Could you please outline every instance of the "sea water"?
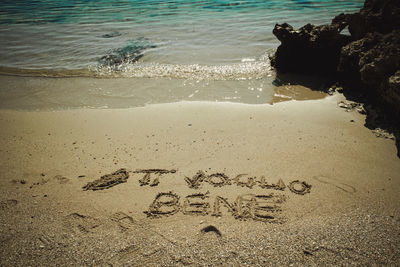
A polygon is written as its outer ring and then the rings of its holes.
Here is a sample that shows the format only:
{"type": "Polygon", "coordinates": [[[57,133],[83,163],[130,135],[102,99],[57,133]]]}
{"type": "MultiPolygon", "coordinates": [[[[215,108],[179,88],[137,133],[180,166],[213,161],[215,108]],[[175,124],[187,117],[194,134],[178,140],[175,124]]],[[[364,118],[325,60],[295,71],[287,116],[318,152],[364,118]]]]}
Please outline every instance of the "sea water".
{"type": "Polygon", "coordinates": [[[276,85],[268,56],[280,43],[272,34],[275,23],[287,22],[297,28],[307,23],[318,24],[329,23],[337,14],[356,12],[363,5],[363,0],[243,0],[179,0],[171,1],[149,0],[51,0],[1,0],[0,8],[0,108],[35,109],[82,108],[123,108],[155,103],[173,102],[185,100],[224,101],[257,104],[271,103],[274,97],[276,85]]]}

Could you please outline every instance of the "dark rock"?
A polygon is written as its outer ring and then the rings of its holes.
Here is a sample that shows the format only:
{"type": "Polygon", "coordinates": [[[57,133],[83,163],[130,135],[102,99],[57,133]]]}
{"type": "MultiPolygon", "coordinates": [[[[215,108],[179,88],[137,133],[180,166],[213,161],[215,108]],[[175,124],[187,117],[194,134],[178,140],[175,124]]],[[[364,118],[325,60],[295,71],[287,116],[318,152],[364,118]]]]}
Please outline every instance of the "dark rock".
{"type": "Polygon", "coordinates": [[[387,109],[400,115],[399,88],[395,73],[400,70],[400,1],[396,0],[366,0],[363,8],[358,13],[346,15],[341,14],[333,19],[332,23],[343,25],[348,25],[353,41],[342,48],[338,70],[343,80],[355,87],[364,88],[370,96],[370,98],[377,98],[381,104],[388,105],[387,109]]]}
{"type": "Polygon", "coordinates": [[[117,32],[113,32],[111,33],[105,34],[100,37],[105,38],[112,38],[117,37],[122,35],[121,33],[117,32]]]}
{"type": "Polygon", "coordinates": [[[389,77],[382,85],[380,89],[381,89],[381,95],[383,99],[387,104],[393,108],[397,115],[400,114],[400,70],[397,70],[395,74],[389,77]]]}
{"type": "Polygon", "coordinates": [[[120,51],[116,51],[116,54],[112,54],[106,55],[100,58],[100,64],[106,66],[115,66],[120,65],[123,63],[132,63],[138,61],[143,55],[140,48],[129,53],[122,52],[120,51]]]}
{"type": "Polygon", "coordinates": [[[400,71],[400,30],[395,30],[390,33],[383,34],[375,32],[366,34],[362,39],[355,41],[343,47],[340,58],[340,62],[337,70],[341,73],[345,80],[355,83],[359,83],[367,90],[374,95],[378,96],[380,101],[393,111],[400,114],[399,69],[400,71]]]}
{"type": "Polygon", "coordinates": [[[336,17],[332,20],[332,23],[337,24],[339,23],[344,26],[348,25],[349,31],[355,41],[365,36],[366,34],[371,32],[388,33],[395,29],[400,29],[400,6],[398,0],[366,0],[362,9],[358,13],[345,15],[341,14],[336,17]]]}
{"type": "Polygon", "coordinates": [[[310,256],[314,255],[311,251],[307,250],[303,250],[303,253],[308,256],[310,256]]]}
{"type": "Polygon", "coordinates": [[[273,33],[281,42],[276,52],[275,57],[271,59],[271,63],[279,72],[289,72],[313,74],[318,73],[334,73],[339,62],[339,57],[341,48],[350,42],[350,37],[340,33],[340,26],[336,25],[327,25],[315,26],[311,24],[307,24],[298,30],[293,29],[293,27],[286,23],[282,24],[276,24],[273,33]]]}
{"type": "Polygon", "coordinates": [[[214,226],[212,225],[208,225],[210,226],[207,226],[202,229],[201,230],[202,233],[207,233],[212,232],[216,234],[221,237],[222,235],[220,231],[214,226]]]}
{"type": "Polygon", "coordinates": [[[136,40],[132,40],[129,45],[127,45],[124,47],[112,50],[106,55],[100,58],[99,62],[101,66],[111,67],[117,70],[123,64],[129,64],[137,62],[143,55],[144,50],[157,47],[148,40],[149,39],[143,38],[139,38],[136,40]]]}
{"type": "Polygon", "coordinates": [[[374,87],[380,88],[384,83],[388,85],[388,79],[399,69],[400,45],[400,0],[366,0],[363,8],[356,14],[341,14],[334,18],[330,25],[315,26],[308,24],[296,31],[287,23],[276,25],[273,31],[274,35],[282,42],[271,62],[278,72],[309,73],[311,74],[340,72],[345,80],[353,82],[358,85],[365,85],[370,88],[374,87]],[[347,36],[339,33],[348,25],[351,36],[347,36]]]}

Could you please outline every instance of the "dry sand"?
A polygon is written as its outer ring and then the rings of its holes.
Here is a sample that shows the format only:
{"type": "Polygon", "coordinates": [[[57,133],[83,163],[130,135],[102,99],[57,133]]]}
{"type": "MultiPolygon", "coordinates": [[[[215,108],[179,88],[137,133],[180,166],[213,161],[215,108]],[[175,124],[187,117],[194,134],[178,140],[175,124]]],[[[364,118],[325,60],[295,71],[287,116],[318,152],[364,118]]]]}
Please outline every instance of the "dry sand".
{"type": "Polygon", "coordinates": [[[223,265],[396,265],[400,265],[400,163],[393,140],[376,137],[372,132],[363,126],[365,117],[355,111],[347,112],[336,105],[343,97],[336,95],[321,100],[285,102],[273,105],[246,105],[240,104],[187,102],[149,106],[122,110],[75,110],[48,112],[0,111],[0,191],[0,266],[92,265],[96,266],[223,265]],[[126,168],[126,182],[101,190],[82,190],[85,185],[122,168],[126,168]],[[165,169],[173,172],[146,174],[142,169],[165,169]],[[165,195],[156,200],[157,194],[172,191],[172,196],[165,195]],[[196,172],[203,171],[196,185],[196,172]]]}

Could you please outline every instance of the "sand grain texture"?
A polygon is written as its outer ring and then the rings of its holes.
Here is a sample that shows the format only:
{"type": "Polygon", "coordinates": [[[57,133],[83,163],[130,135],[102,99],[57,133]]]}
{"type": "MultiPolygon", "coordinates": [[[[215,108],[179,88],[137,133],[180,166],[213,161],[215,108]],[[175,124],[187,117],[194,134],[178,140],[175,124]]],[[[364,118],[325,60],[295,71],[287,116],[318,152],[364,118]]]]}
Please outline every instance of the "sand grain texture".
{"type": "Polygon", "coordinates": [[[74,110],[51,112],[0,111],[0,266],[77,265],[114,266],[191,265],[310,265],[398,265],[400,241],[400,163],[393,140],[380,138],[363,126],[365,117],[355,111],[347,112],[337,106],[342,96],[336,95],[322,100],[284,102],[272,106],[197,102],[156,105],[122,110],[74,110]],[[114,186],[94,191],[81,189],[85,185],[124,167],[129,173],[129,179],[114,186]],[[147,216],[152,203],[159,216],[147,216]],[[169,192],[173,195],[163,195],[155,202],[157,194],[169,192]]]}

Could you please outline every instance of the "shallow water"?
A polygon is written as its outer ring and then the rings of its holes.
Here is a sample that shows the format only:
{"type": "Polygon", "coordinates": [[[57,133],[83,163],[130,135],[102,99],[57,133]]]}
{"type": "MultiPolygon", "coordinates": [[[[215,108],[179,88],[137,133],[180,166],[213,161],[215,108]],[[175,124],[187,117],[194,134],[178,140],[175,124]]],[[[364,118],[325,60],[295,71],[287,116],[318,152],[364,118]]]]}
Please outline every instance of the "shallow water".
{"type": "MultiPolygon", "coordinates": [[[[344,1],[321,0],[317,1],[291,0],[278,0],[264,1],[258,0],[236,1],[217,0],[139,1],[135,0],[121,1],[112,0],[80,1],[23,0],[19,1],[2,0],[0,7],[0,73],[12,75],[44,77],[86,77],[93,80],[94,87],[87,88],[74,97],[90,99],[90,94],[84,93],[94,90],[105,99],[94,105],[95,100],[84,103],[78,107],[115,107],[107,104],[109,94],[119,96],[125,94],[138,96],[131,102],[122,100],[118,107],[127,107],[167,101],[188,99],[203,100],[232,101],[248,103],[272,103],[274,74],[270,67],[267,55],[280,44],[271,33],[275,23],[288,22],[297,28],[309,22],[316,24],[328,23],[336,15],[342,12],[355,12],[362,6],[363,0],[344,1]],[[153,81],[161,87],[151,93],[145,91],[153,81]],[[108,85],[106,90],[101,90],[101,81],[108,85]],[[229,87],[233,94],[227,94],[224,86],[229,87]],[[98,80],[100,76],[114,81],[98,80]],[[126,86],[130,82],[136,86],[126,86]],[[196,94],[204,97],[195,98],[196,94]],[[163,78],[165,83],[159,83],[163,78]]],[[[32,85],[37,90],[43,90],[43,95],[51,95],[60,90],[48,85],[53,82],[43,82],[43,79],[31,78],[28,86],[19,86],[20,94],[26,93],[26,99],[32,96],[32,85]]],[[[0,108],[15,94],[10,78],[2,77],[9,82],[0,85],[1,95],[0,108]]],[[[73,94],[75,90],[67,88],[83,88],[88,85],[77,78],[62,81],[71,85],[61,87],[73,94]]],[[[60,107],[76,107],[65,100],[59,96],[60,107]]],[[[59,80],[54,86],[61,86],[59,80]]],[[[36,106],[41,109],[45,104],[36,106]]]]}

